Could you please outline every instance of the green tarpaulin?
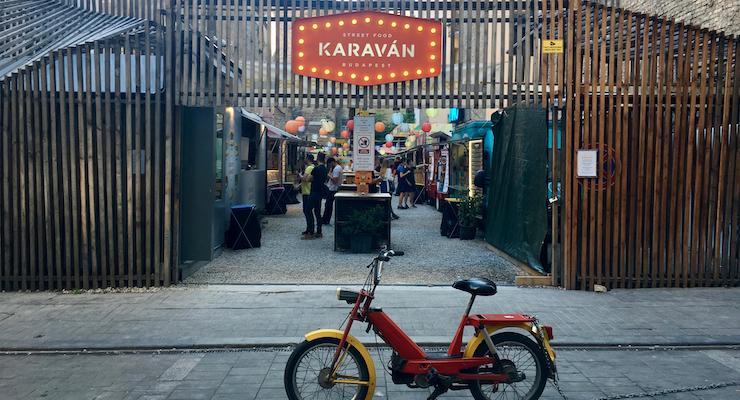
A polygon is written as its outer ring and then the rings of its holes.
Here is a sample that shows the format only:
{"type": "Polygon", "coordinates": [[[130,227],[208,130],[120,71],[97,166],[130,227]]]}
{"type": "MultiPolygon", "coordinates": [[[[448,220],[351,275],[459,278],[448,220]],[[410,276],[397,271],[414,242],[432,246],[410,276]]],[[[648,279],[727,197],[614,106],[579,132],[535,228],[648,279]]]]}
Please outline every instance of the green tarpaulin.
{"type": "Polygon", "coordinates": [[[546,115],[544,109],[537,105],[516,105],[492,116],[493,130],[495,140],[489,162],[491,167],[487,198],[486,238],[487,242],[517,259],[542,272],[539,254],[548,228],[546,207],[547,193],[546,165],[547,161],[547,135],[546,115]]]}

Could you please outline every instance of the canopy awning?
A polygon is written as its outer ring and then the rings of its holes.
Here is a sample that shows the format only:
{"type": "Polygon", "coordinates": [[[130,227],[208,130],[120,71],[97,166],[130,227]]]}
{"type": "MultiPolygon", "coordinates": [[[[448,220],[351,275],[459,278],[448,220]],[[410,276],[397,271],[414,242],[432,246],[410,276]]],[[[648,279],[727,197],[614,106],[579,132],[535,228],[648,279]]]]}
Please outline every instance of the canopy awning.
{"type": "Polygon", "coordinates": [[[292,143],[305,145],[309,145],[312,143],[289,133],[284,130],[266,122],[257,114],[251,112],[241,107],[241,114],[246,118],[265,127],[269,138],[284,140],[292,143]]]}

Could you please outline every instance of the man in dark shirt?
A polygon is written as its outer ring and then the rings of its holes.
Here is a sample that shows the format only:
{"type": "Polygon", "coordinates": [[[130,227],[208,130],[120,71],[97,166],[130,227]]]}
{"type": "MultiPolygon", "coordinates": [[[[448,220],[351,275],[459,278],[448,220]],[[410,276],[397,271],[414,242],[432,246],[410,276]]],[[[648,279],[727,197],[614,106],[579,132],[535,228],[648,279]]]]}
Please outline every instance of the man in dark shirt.
{"type": "Polygon", "coordinates": [[[307,215],[308,221],[308,234],[313,236],[308,238],[322,238],[321,208],[323,195],[328,174],[328,171],[325,165],[325,154],[320,152],[317,156],[317,164],[311,172],[311,188],[309,198],[310,209],[313,211],[312,215],[307,215]],[[313,233],[315,225],[316,230],[315,235],[313,233]]]}

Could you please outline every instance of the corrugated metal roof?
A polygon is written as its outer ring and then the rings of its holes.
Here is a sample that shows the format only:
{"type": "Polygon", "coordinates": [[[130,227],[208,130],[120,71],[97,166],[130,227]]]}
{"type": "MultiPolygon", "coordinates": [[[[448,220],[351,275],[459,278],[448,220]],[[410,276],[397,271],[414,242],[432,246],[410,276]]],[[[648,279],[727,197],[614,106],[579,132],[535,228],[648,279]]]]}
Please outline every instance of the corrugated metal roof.
{"type": "Polygon", "coordinates": [[[43,57],[53,51],[110,37],[143,26],[144,21],[136,18],[114,16],[84,10],[74,7],[64,5],[56,1],[42,0],[0,0],[0,81],[9,74],[43,57]]]}

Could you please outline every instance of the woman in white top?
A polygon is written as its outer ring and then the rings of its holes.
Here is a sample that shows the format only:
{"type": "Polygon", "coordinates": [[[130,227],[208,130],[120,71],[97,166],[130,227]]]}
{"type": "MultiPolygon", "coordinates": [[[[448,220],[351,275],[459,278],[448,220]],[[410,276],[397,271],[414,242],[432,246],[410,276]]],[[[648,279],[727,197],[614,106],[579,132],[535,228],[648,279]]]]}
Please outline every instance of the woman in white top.
{"type": "MultiPolygon", "coordinates": [[[[389,159],[384,159],[379,172],[379,177],[380,183],[379,188],[381,193],[390,193],[391,183],[394,178],[392,169],[390,167],[390,163],[389,159]]],[[[395,214],[391,207],[391,215],[393,219],[399,219],[398,215],[395,214]]]]}

